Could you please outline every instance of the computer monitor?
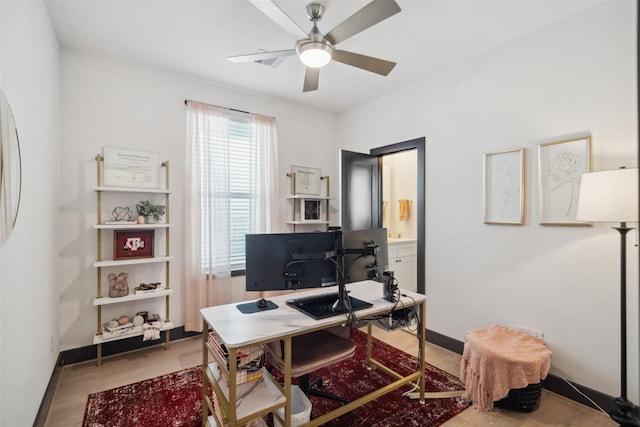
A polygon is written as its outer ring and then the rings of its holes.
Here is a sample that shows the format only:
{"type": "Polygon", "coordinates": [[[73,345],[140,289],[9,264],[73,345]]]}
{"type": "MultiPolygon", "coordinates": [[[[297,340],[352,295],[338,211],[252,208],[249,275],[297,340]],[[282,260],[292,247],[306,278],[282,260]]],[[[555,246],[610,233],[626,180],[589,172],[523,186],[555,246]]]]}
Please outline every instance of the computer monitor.
{"type": "Polygon", "coordinates": [[[290,290],[332,286],[337,284],[336,235],[331,232],[309,232],[299,233],[246,234],[246,291],[254,291],[290,290]]]}
{"type": "Polygon", "coordinates": [[[342,232],[342,245],[344,253],[344,275],[346,283],[367,280],[383,281],[383,273],[389,269],[387,242],[387,232],[386,228],[380,228],[376,229],[352,230],[342,232]]]}
{"type": "MultiPolygon", "coordinates": [[[[344,285],[348,282],[370,279],[382,281],[382,274],[388,266],[388,260],[385,229],[351,231],[343,233],[337,228],[327,232],[255,234],[246,234],[246,291],[294,290],[299,289],[335,286],[335,296],[328,296],[326,301],[321,301],[315,298],[302,300],[288,300],[288,304],[316,319],[370,307],[370,303],[349,296],[344,285]]],[[[277,308],[274,303],[260,298],[257,302],[245,303],[237,306],[240,311],[250,313],[277,308]]]]}

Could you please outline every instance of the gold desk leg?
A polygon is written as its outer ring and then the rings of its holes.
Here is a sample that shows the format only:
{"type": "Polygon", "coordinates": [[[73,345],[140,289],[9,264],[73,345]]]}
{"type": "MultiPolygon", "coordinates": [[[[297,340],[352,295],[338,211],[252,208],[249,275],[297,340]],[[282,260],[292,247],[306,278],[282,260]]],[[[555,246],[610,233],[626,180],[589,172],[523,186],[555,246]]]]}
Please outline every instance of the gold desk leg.
{"type": "Polygon", "coordinates": [[[284,341],[284,364],[285,368],[284,377],[284,388],[286,400],[285,409],[285,418],[284,416],[285,427],[290,427],[291,425],[292,406],[291,401],[291,374],[292,344],[292,340],[291,336],[287,336],[284,341]]]}
{"type": "MultiPolygon", "coordinates": [[[[370,321],[367,325],[367,363],[370,364],[372,360],[372,324],[370,321]]],[[[370,366],[367,368],[370,369],[370,366]]]]}
{"type": "Polygon", "coordinates": [[[464,390],[449,391],[441,392],[425,392],[426,376],[426,358],[425,354],[426,350],[426,332],[427,328],[426,323],[426,301],[420,304],[421,317],[422,321],[418,332],[419,336],[419,352],[421,356],[420,361],[419,360],[421,374],[420,383],[420,392],[409,393],[408,397],[412,399],[419,399],[420,403],[425,404],[425,399],[446,398],[460,397],[464,394],[464,390]]]}
{"type": "Polygon", "coordinates": [[[426,368],[425,364],[426,354],[425,356],[426,348],[426,302],[423,301],[419,307],[421,313],[422,325],[420,328],[419,353],[420,355],[419,368],[421,373],[420,384],[420,403],[423,404],[425,403],[425,398],[426,368]]]}
{"type": "Polygon", "coordinates": [[[237,426],[237,380],[236,382],[237,374],[237,351],[238,349],[234,347],[229,349],[229,377],[230,381],[229,386],[229,410],[227,415],[229,419],[229,426],[237,426]]]}
{"type": "Polygon", "coordinates": [[[208,415],[208,407],[207,403],[208,393],[208,380],[206,375],[206,371],[208,368],[208,350],[207,346],[208,338],[208,324],[203,320],[203,329],[202,336],[203,334],[202,349],[202,415],[202,427],[204,427],[207,425],[208,415]]]}

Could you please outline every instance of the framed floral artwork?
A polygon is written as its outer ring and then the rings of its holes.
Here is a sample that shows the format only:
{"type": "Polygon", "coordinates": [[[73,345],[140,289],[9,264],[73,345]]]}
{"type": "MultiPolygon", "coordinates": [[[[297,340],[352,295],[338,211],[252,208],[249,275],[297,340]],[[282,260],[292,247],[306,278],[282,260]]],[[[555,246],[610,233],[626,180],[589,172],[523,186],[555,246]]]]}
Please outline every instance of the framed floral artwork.
{"type": "Polygon", "coordinates": [[[484,154],[484,224],[505,224],[522,225],[524,220],[524,148],[484,154]]]}
{"type": "Polygon", "coordinates": [[[576,219],[578,200],[582,175],[591,171],[591,136],[585,136],[540,144],[538,150],[539,204],[539,224],[544,225],[573,225],[586,226],[591,224],[576,219]]]}

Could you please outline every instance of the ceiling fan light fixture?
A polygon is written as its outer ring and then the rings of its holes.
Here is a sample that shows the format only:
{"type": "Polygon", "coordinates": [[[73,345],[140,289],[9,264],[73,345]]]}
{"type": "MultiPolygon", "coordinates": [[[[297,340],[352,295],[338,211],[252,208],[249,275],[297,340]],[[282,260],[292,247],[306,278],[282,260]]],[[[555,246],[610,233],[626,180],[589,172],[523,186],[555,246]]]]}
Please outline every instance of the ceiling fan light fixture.
{"type": "Polygon", "coordinates": [[[333,47],[326,42],[318,41],[305,40],[297,44],[296,50],[300,59],[305,66],[313,68],[320,68],[328,64],[332,60],[333,47]]]}

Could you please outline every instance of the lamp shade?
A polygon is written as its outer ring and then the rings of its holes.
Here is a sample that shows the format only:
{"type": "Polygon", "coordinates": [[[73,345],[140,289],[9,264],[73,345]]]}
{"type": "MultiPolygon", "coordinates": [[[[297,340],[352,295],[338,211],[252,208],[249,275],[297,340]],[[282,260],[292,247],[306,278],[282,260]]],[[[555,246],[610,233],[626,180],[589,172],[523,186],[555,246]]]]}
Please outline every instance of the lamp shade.
{"type": "Polygon", "coordinates": [[[638,168],[626,169],[622,168],[615,170],[589,173],[582,175],[577,213],[577,220],[597,222],[638,222],[638,168]]]}

